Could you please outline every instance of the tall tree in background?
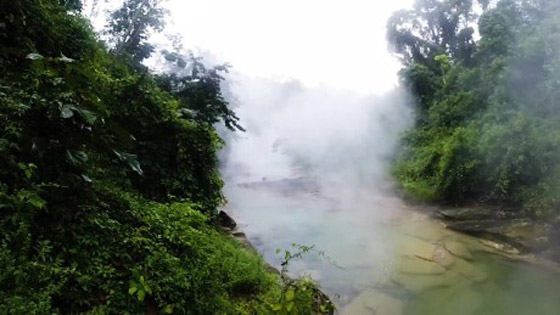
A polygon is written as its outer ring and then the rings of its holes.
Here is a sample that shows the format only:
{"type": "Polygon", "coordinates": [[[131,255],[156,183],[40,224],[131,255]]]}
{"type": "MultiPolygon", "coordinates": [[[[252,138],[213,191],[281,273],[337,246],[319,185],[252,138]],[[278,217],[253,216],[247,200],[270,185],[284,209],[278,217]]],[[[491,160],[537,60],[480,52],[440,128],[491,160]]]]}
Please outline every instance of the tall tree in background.
{"type": "Polygon", "coordinates": [[[166,0],[125,0],[122,7],[111,14],[111,19],[108,25],[108,33],[112,36],[115,43],[114,51],[117,56],[127,52],[135,61],[142,61],[150,56],[154,50],[154,46],[147,41],[150,31],[161,32],[165,26],[164,19],[167,11],[160,6],[166,0]]]}
{"type": "Polygon", "coordinates": [[[82,6],[82,1],[80,0],[59,0],[61,4],[67,7],[68,9],[73,10],[81,10],[82,6]]]}
{"type": "MultiPolygon", "coordinates": [[[[388,37],[393,49],[402,59],[405,64],[410,64],[414,62],[420,62],[427,63],[436,56],[442,54],[463,59],[468,61],[472,55],[474,44],[473,36],[474,32],[472,24],[478,16],[473,12],[474,0],[456,0],[452,1],[432,0],[416,0],[413,10],[402,10],[395,13],[388,22],[388,37]]],[[[477,1],[483,8],[487,7],[488,1],[477,1]]]]}

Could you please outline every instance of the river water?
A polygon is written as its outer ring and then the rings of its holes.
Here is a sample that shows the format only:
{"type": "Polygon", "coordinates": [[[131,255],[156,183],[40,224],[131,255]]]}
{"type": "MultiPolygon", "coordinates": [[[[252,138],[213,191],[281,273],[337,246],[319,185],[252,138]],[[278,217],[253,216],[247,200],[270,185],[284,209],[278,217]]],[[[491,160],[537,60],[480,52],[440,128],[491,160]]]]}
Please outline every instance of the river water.
{"type": "Polygon", "coordinates": [[[477,239],[448,230],[439,222],[428,218],[422,209],[414,209],[390,194],[355,192],[355,196],[366,200],[358,205],[346,204],[323,193],[325,187],[315,187],[309,184],[297,185],[302,179],[271,182],[263,181],[246,185],[240,179],[228,178],[225,191],[229,203],[227,207],[251,242],[269,263],[278,267],[281,259],[276,250],[294,250],[293,243],[314,247],[325,254],[308,253],[300,260],[291,262],[289,268],[293,276],[311,275],[338,306],[340,313],[347,314],[560,314],[560,273],[505,257],[477,239]],[[297,190],[301,185],[304,191],[297,190]]]}

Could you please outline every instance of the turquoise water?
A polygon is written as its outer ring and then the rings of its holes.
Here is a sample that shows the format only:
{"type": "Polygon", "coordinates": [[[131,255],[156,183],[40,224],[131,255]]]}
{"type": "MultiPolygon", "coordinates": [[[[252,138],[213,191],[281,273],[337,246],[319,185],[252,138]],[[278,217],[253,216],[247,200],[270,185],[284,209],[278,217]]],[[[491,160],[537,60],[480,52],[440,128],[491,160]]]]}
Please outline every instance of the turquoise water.
{"type": "Polygon", "coordinates": [[[328,257],[310,253],[301,260],[292,262],[289,267],[292,276],[311,275],[338,306],[342,314],[423,314],[560,314],[560,274],[522,262],[503,257],[474,238],[447,230],[440,224],[409,208],[397,198],[379,197],[368,199],[366,205],[349,205],[312,195],[282,194],[267,190],[242,188],[230,184],[226,189],[226,195],[229,200],[228,209],[253,244],[268,262],[279,267],[281,260],[275,249],[291,249],[293,243],[314,246],[328,257]],[[469,258],[456,256],[446,249],[449,244],[456,244],[468,252],[469,258]]]}
{"type": "Polygon", "coordinates": [[[480,252],[475,255],[473,263],[488,271],[489,277],[486,281],[468,286],[454,286],[451,282],[450,287],[433,289],[418,295],[408,296],[406,307],[406,314],[486,314],[490,315],[505,314],[519,315],[530,314],[560,314],[560,276],[556,273],[546,271],[537,267],[511,261],[495,255],[480,252]]]}

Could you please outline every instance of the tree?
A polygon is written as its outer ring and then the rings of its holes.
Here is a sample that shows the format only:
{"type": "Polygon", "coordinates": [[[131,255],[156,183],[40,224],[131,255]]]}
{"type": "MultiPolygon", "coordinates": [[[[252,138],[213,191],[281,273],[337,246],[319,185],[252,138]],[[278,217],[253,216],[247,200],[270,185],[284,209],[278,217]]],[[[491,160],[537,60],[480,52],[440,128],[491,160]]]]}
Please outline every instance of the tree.
{"type": "Polygon", "coordinates": [[[389,36],[404,61],[402,79],[418,98],[418,123],[405,138],[407,146],[396,165],[396,174],[404,187],[413,197],[450,203],[481,202],[521,208],[534,215],[557,215],[560,211],[560,201],[556,196],[560,186],[560,148],[558,144],[560,140],[560,111],[558,103],[560,84],[560,30],[558,19],[560,4],[555,0],[501,0],[484,12],[478,21],[480,39],[474,43],[467,21],[472,12],[467,12],[470,1],[417,1],[414,10],[399,12],[392,17],[389,36]]]}
{"type": "MultiPolygon", "coordinates": [[[[388,39],[392,48],[396,54],[400,55],[405,64],[416,62],[429,63],[433,57],[442,54],[446,54],[469,62],[474,50],[474,42],[473,38],[474,30],[471,25],[477,17],[473,10],[474,4],[472,0],[456,0],[452,1],[440,0],[416,0],[413,10],[402,10],[395,13],[388,21],[388,39]]],[[[487,7],[486,3],[482,0],[482,6],[487,7]]]]}
{"type": "Polygon", "coordinates": [[[221,120],[229,130],[233,131],[237,130],[244,131],[244,128],[238,123],[239,119],[233,110],[229,107],[229,103],[225,99],[221,90],[221,84],[224,79],[221,73],[227,73],[229,68],[227,64],[219,65],[208,68],[204,65],[201,57],[196,57],[190,52],[186,54],[175,52],[164,51],[163,54],[166,60],[174,65],[174,72],[171,74],[166,74],[159,77],[159,81],[162,88],[168,90],[181,101],[182,114],[187,117],[191,117],[198,121],[211,126],[221,120]]]}
{"type": "Polygon", "coordinates": [[[78,11],[82,9],[82,1],[80,0],[59,0],[61,5],[62,5],[71,10],[78,10],[78,11]]]}
{"type": "Polygon", "coordinates": [[[149,57],[154,52],[154,46],[147,41],[150,31],[161,32],[165,26],[164,19],[167,11],[160,6],[166,0],[125,0],[123,6],[111,14],[111,20],[108,26],[108,32],[113,38],[115,44],[114,51],[115,55],[120,55],[125,53],[131,56],[135,61],[140,62],[149,57]]]}

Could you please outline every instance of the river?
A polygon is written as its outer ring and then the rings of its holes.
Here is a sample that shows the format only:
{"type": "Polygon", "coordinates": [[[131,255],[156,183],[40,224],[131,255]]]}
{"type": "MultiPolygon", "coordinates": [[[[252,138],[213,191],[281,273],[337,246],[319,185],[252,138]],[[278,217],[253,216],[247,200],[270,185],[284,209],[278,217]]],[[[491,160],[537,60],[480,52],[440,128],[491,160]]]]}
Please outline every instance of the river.
{"type": "Polygon", "coordinates": [[[312,246],[325,254],[308,253],[300,260],[291,262],[289,268],[293,276],[311,275],[336,304],[341,314],[558,314],[560,310],[560,274],[501,255],[478,239],[448,230],[443,224],[427,217],[425,209],[413,208],[391,194],[369,193],[367,189],[353,192],[353,197],[367,200],[354,207],[338,198],[331,199],[325,192],[329,187],[315,186],[310,179],[288,179],[271,182],[264,179],[255,183],[245,184],[242,178],[229,177],[224,191],[229,201],[227,208],[247,235],[249,240],[269,263],[277,267],[281,261],[276,249],[293,250],[292,243],[312,246]]]}

